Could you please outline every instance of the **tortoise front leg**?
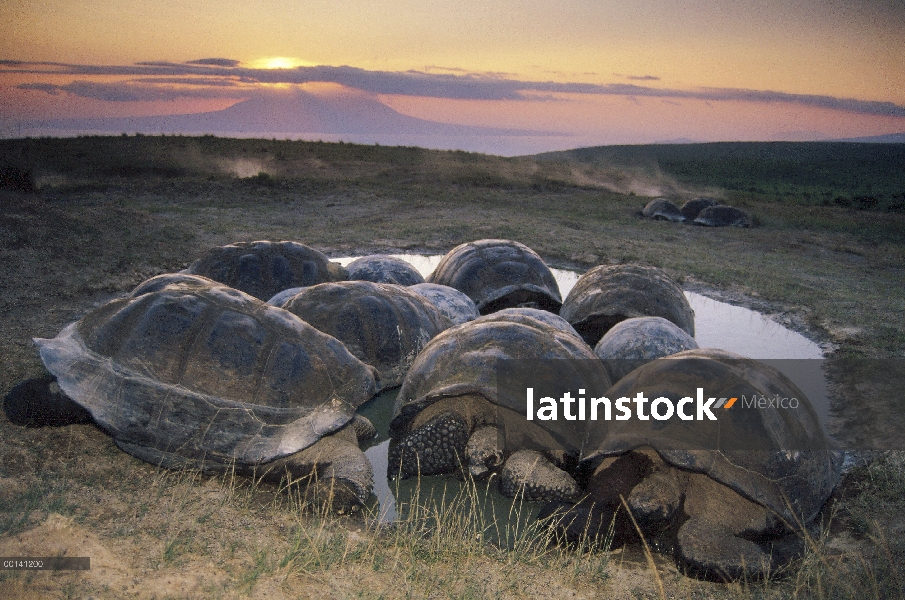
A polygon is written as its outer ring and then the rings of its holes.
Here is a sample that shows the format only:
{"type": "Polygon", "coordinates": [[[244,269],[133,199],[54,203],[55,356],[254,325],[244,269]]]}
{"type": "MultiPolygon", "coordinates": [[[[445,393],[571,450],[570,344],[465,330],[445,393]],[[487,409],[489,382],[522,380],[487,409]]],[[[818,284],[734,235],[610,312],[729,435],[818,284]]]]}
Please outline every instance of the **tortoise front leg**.
{"type": "Polygon", "coordinates": [[[328,506],[337,514],[347,514],[357,511],[369,497],[373,488],[374,477],[371,465],[363,451],[359,448],[355,429],[351,424],[331,435],[325,436],[311,446],[299,452],[253,468],[255,476],[263,480],[295,487],[303,491],[305,498],[320,506],[328,506]]]}

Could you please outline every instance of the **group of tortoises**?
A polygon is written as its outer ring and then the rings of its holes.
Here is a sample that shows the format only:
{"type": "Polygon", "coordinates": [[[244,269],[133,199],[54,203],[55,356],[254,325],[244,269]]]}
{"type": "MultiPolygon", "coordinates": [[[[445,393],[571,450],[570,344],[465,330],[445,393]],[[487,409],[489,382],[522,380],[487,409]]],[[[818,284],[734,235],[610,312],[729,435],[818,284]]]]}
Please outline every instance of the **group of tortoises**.
{"type": "Polygon", "coordinates": [[[839,464],[802,392],[776,370],[727,352],[696,348],[693,313],[680,288],[660,269],[630,265],[598,266],[583,274],[564,301],[550,269],[531,248],[510,240],[481,240],[454,247],[425,280],[409,263],[384,255],[363,257],[344,268],[316,250],[295,242],[238,243],[214,249],[182,272],[157,276],[141,284],[129,295],[98,307],[51,339],[35,339],[49,377],[22,382],[5,397],[5,409],[12,422],[32,426],[94,421],[126,452],[157,465],[215,470],[232,469],[266,479],[297,482],[316,498],[327,498],[339,512],[352,510],[370,496],[374,474],[360,447],[376,430],[356,410],[382,389],[400,386],[390,426],[389,478],[467,471],[473,477],[497,476],[502,494],[549,502],[542,514],[553,515],[561,537],[605,534],[614,516],[627,506],[643,534],[670,537],[679,563],[704,576],[731,577],[769,573],[795,555],[788,534],[812,521],[839,479],[839,464]],[[710,448],[680,424],[638,421],[577,431],[575,422],[526,420],[524,393],[498,384],[498,364],[556,366],[555,377],[571,389],[589,388],[614,398],[634,388],[673,397],[701,384],[731,394],[798,396],[804,408],[791,415],[774,411],[737,411],[721,424],[732,437],[756,441],[754,450],[710,448]]]}
{"type": "Polygon", "coordinates": [[[751,221],[747,213],[735,207],[719,204],[710,198],[697,198],[687,201],[680,208],[666,198],[654,198],[644,207],[641,214],[646,218],[674,222],[682,222],[711,227],[723,227],[727,226],[746,227],[751,226],[751,221]]]}

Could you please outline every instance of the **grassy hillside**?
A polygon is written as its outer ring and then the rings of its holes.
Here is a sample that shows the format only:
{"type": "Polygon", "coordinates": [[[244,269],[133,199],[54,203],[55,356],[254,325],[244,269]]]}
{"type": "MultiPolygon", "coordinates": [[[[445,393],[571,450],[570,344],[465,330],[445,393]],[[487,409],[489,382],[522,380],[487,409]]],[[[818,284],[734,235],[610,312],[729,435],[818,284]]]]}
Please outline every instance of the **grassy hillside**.
{"type": "Polygon", "coordinates": [[[808,205],[839,206],[870,210],[905,212],[905,144],[882,144],[827,142],[776,142],[736,143],[721,143],[597,147],[536,155],[540,160],[571,161],[594,166],[613,165],[648,170],[659,170],[685,184],[724,189],[728,198],[751,198],[808,205]]]}
{"type": "Polygon", "coordinates": [[[393,147],[283,140],[222,138],[210,135],[195,137],[146,135],[118,136],[0,140],[0,167],[11,166],[30,173],[45,188],[59,188],[60,176],[70,185],[77,181],[111,185],[139,178],[176,179],[208,176],[243,178],[264,174],[260,181],[273,184],[290,183],[290,187],[328,187],[335,184],[374,184],[386,189],[403,189],[413,184],[458,184],[485,187],[538,187],[563,185],[556,180],[568,175],[568,169],[558,164],[540,168],[532,161],[461,152],[442,152],[413,147],[393,147]]]}

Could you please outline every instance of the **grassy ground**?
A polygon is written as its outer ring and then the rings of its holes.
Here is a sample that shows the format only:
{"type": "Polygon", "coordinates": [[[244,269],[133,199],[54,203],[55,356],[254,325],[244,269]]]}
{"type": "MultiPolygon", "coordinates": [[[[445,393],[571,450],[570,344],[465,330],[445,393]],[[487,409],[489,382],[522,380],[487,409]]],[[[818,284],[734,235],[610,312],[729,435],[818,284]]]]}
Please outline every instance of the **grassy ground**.
{"type": "Polygon", "coordinates": [[[905,212],[905,184],[902,177],[902,167],[905,163],[905,145],[899,144],[769,142],[765,143],[717,143],[682,145],[617,146],[581,149],[540,155],[542,159],[558,160],[565,159],[589,165],[619,165],[632,168],[657,169],[670,173],[681,181],[697,185],[706,184],[718,187],[731,197],[752,197],[760,200],[807,205],[851,207],[860,210],[872,210],[884,212],[905,212]]]}
{"type": "MultiPolygon", "coordinates": [[[[662,266],[687,288],[760,310],[833,349],[835,357],[903,358],[905,350],[905,215],[876,208],[780,200],[754,192],[721,188],[714,178],[624,161],[556,161],[395,148],[266,140],[132,136],[128,137],[0,141],[0,164],[32,174],[38,193],[0,192],[0,393],[42,370],[30,338],[50,337],[89,308],[155,274],[180,269],[213,246],[241,240],[293,238],[336,256],[397,249],[441,253],[464,241],[499,236],[523,241],[555,266],[585,268],[598,264],[629,262],[662,266]],[[689,198],[702,194],[720,196],[751,212],[759,226],[747,230],[702,228],[641,220],[645,194],[689,198]]],[[[66,552],[93,556],[91,573],[0,573],[0,596],[134,596],[245,595],[359,597],[607,597],[660,596],[658,580],[640,549],[585,553],[547,549],[539,536],[523,530],[520,546],[503,552],[485,538],[487,524],[461,523],[463,510],[428,506],[394,530],[385,532],[366,520],[325,518],[304,514],[290,495],[245,481],[158,471],[120,452],[103,433],[90,426],[28,431],[0,418],[0,555],[66,552]]],[[[653,557],[665,592],[674,597],[888,597],[905,587],[904,507],[905,473],[896,454],[850,472],[806,561],[781,582],[726,586],[683,578],[664,557],[653,557]]],[[[873,414],[898,436],[895,415],[873,414]]]]}

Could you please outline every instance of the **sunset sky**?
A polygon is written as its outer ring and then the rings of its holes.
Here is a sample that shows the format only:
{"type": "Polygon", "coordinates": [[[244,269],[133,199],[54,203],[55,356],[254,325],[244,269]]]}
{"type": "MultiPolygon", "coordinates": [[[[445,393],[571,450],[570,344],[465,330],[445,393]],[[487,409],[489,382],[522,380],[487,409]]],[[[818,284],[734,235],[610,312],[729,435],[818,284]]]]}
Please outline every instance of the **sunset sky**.
{"type": "MultiPolygon", "coordinates": [[[[697,141],[843,138],[905,132],[905,0],[803,0],[517,1],[511,0],[438,2],[427,0],[327,2],[305,0],[265,1],[0,0],[0,136],[13,136],[34,121],[210,112],[250,99],[314,97],[328,104],[368,111],[379,103],[411,118],[491,129],[479,141],[436,136],[417,145],[471,149],[508,154],[592,145],[689,139],[697,141]],[[516,130],[512,136],[500,135],[500,128],[516,130]]],[[[392,135],[382,132],[371,141],[393,143],[392,135]]]]}

